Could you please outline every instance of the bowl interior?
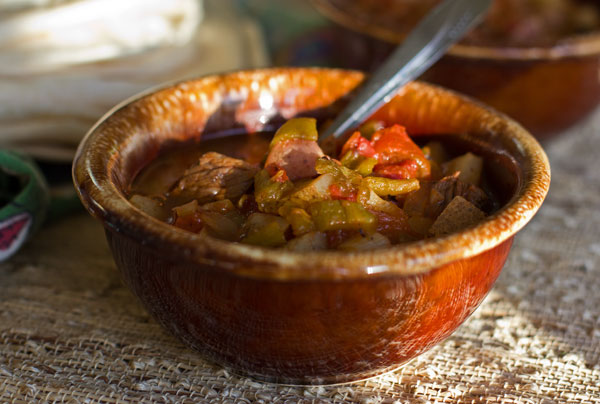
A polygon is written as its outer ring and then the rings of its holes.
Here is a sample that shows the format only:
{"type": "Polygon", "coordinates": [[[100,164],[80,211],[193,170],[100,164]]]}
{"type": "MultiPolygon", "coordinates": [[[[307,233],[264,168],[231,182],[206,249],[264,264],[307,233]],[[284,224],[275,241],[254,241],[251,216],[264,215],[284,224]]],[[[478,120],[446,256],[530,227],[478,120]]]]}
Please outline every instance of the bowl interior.
{"type": "Polygon", "coordinates": [[[309,115],[324,120],[339,110],[363,78],[362,73],[330,69],[267,69],[207,77],[176,84],[128,100],[107,114],[88,134],[80,146],[74,164],[74,180],[84,206],[108,226],[167,253],[182,254],[193,260],[216,260],[231,270],[249,276],[288,279],[354,278],[380,274],[412,274],[422,272],[455,260],[476,255],[508,239],[530,219],[542,203],[549,185],[549,165],[541,147],[525,130],[513,121],[470,100],[436,87],[416,82],[405,87],[387,104],[374,115],[377,119],[405,125],[412,136],[439,135],[467,145],[469,149],[486,157],[489,174],[494,180],[504,206],[477,226],[442,238],[401,245],[381,251],[355,253],[325,252],[302,254],[225,242],[184,231],[149,217],[131,205],[125,196],[137,173],[164,150],[182,142],[199,141],[213,133],[234,129],[255,132],[297,115],[309,115]]]}

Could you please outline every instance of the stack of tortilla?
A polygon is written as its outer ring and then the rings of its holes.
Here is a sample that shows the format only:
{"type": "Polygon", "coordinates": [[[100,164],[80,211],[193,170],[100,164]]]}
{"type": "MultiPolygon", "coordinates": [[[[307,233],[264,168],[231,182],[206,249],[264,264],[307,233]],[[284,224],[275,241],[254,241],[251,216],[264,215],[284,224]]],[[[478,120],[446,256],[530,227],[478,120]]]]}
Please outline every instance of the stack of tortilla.
{"type": "Polygon", "coordinates": [[[67,161],[72,158],[76,146],[88,129],[110,108],[127,97],[160,83],[218,71],[263,65],[265,58],[259,31],[252,22],[239,19],[227,1],[211,1],[191,0],[0,0],[0,148],[16,149],[39,158],[54,161],[67,161]]]}

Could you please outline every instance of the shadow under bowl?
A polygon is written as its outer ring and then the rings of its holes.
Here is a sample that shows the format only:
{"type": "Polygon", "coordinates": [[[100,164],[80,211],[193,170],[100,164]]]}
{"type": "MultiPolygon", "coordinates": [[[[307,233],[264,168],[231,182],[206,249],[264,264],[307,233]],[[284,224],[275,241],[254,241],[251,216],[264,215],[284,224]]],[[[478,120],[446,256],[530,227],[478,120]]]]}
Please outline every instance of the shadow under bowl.
{"type": "Polygon", "coordinates": [[[455,234],[375,251],[350,253],[336,252],[297,253],[221,241],[179,229],[146,215],[128,202],[126,195],[135,175],[164,149],[190,139],[201,141],[207,134],[238,127],[250,132],[262,129],[264,125],[303,114],[325,119],[338,111],[364,77],[360,72],[328,69],[281,68],[250,71],[211,76],[176,84],[130,99],[107,114],[87,135],[79,147],[73,168],[74,184],[87,210],[104,224],[108,242],[124,281],[161,325],[208,359],[237,373],[266,381],[291,384],[328,384],[354,381],[393,370],[446,338],[472,313],[492,287],[506,259],[515,233],[531,219],[547,194],[550,178],[549,164],[541,147],[522,127],[506,117],[452,92],[418,82],[410,84],[375,114],[382,120],[403,123],[414,137],[434,134],[458,140],[485,157],[488,174],[502,197],[503,207],[478,225],[455,234]]]}
{"type": "MultiPolygon", "coordinates": [[[[600,101],[600,31],[589,34],[571,37],[554,46],[525,48],[521,47],[479,46],[459,43],[451,48],[447,54],[422,75],[420,79],[449,88],[478,99],[515,119],[539,139],[545,139],[564,131],[583,119],[596,109],[600,101]]],[[[377,58],[382,60],[400,43],[415,24],[417,17],[398,5],[386,8],[379,7],[365,8],[365,2],[353,0],[312,0],[319,11],[333,21],[348,29],[364,34],[362,47],[377,48],[377,58]],[[388,50],[382,49],[381,41],[388,44],[388,50]]],[[[373,64],[370,60],[365,66],[372,68],[373,64]]]]}

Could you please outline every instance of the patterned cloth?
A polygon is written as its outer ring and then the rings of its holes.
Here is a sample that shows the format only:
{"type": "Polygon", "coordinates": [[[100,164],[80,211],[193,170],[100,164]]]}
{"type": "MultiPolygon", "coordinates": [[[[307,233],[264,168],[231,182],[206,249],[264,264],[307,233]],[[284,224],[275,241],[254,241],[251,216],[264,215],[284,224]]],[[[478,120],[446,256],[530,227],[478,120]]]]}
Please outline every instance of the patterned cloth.
{"type": "Polygon", "coordinates": [[[554,171],[550,194],[536,217],[517,237],[509,259],[496,285],[479,309],[447,340],[398,370],[369,380],[339,386],[301,387],[269,385],[238,377],[208,363],[169,334],[153,321],[121,282],[98,223],[86,215],[77,215],[43,228],[23,250],[0,267],[0,403],[56,403],[61,402],[120,403],[128,402],[207,403],[407,403],[600,403],[600,229],[600,158],[600,112],[573,130],[545,144],[554,171]]]}
{"type": "Polygon", "coordinates": [[[0,261],[10,258],[35,232],[39,228],[45,217],[49,203],[50,197],[49,191],[45,178],[33,160],[23,155],[10,151],[0,150],[0,261]]]}

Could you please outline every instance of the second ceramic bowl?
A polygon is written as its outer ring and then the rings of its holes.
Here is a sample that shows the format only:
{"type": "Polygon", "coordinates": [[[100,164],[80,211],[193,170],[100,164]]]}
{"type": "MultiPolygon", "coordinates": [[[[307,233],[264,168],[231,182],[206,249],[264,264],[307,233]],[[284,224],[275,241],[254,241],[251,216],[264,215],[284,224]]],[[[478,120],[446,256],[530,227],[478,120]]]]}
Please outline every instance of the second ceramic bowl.
{"type": "MultiPolygon", "coordinates": [[[[600,31],[591,34],[574,36],[552,46],[526,47],[476,46],[459,43],[451,48],[445,56],[423,75],[421,79],[470,95],[507,114],[524,126],[537,137],[542,139],[558,134],[581,120],[595,110],[600,101],[600,81],[597,76],[600,69],[600,31]]],[[[416,22],[414,13],[409,12],[409,7],[418,7],[420,16],[425,11],[416,3],[393,0],[385,6],[381,4],[367,7],[368,2],[353,0],[312,0],[322,13],[346,28],[366,34],[363,46],[377,49],[378,56],[382,58],[386,54],[378,40],[389,44],[388,53],[397,44],[402,42],[406,34],[416,22]]],[[[373,66],[372,61],[365,61],[365,66],[373,66]]]]}

